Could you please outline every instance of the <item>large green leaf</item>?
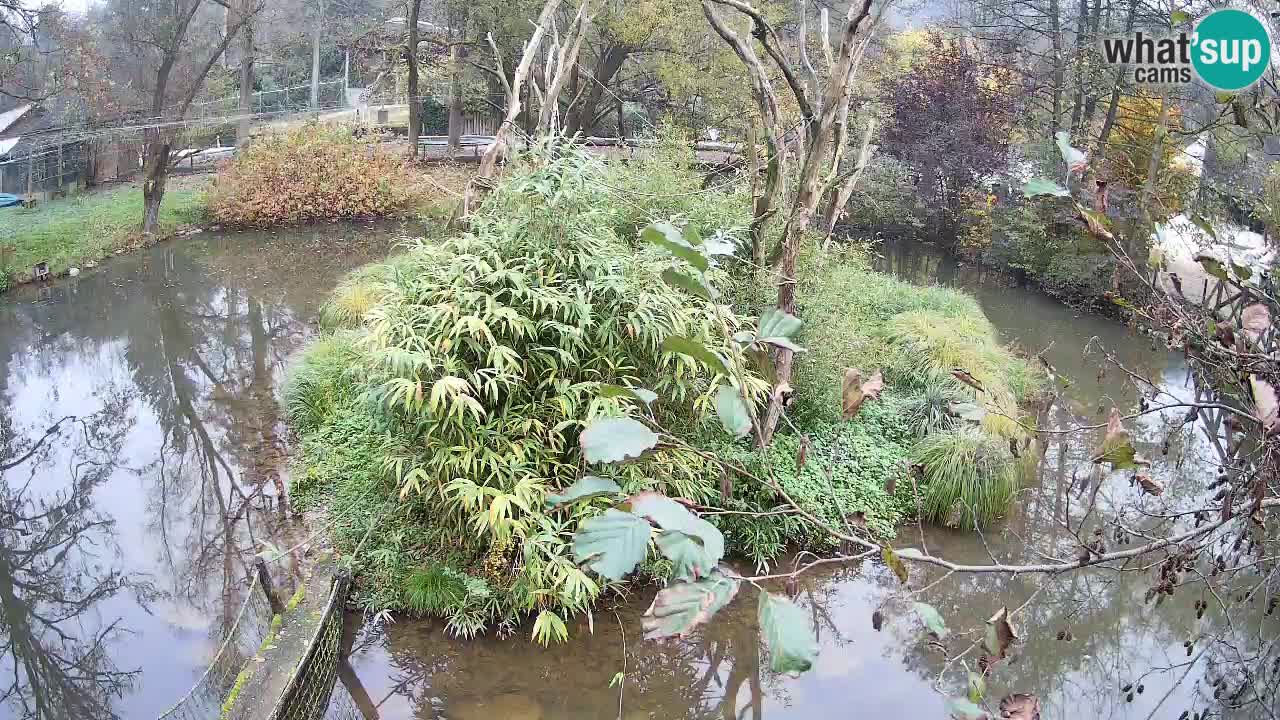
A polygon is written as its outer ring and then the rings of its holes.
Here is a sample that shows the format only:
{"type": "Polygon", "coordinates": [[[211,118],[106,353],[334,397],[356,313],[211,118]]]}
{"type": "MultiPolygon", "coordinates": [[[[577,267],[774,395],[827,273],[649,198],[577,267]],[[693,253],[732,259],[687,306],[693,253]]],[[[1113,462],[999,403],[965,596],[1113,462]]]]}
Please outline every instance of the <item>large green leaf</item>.
{"type": "Polygon", "coordinates": [[[1041,195],[1049,195],[1057,197],[1067,197],[1070,195],[1069,191],[1054,182],[1044,178],[1035,178],[1027,182],[1024,188],[1024,195],[1029,198],[1041,195]]]}
{"type": "MultiPolygon", "coordinates": [[[[721,538],[718,548],[708,546],[700,536],[677,530],[662,530],[657,534],[656,543],[661,554],[673,563],[673,578],[677,580],[695,580],[706,575],[718,564],[723,554],[723,542],[721,538]]],[[[719,531],[714,534],[719,537],[719,531]]]]}
{"type": "Polygon", "coordinates": [[[1062,156],[1071,171],[1078,171],[1083,169],[1087,162],[1087,154],[1084,152],[1074,147],[1070,143],[1070,134],[1065,131],[1060,131],[1055,134],[1056,142],[1062,156]]]}
{"type": "Polygon", "coordinates": [[[620,462],[630,457],[637,457],[656,446],[659,437],[646,426],[631,418],[606,418],[593,421],[580,435],[580,443],[588,463],[613,463],[620,462]]]}
{"type": "Polygon", "coordinates": [[[658,593],[641,620],[646,639],[657,639],[685,635],[697,626],[707,621],[719,610],[729,603],[737,593],[739,581],[716,570],[697,582],[683,582],[673,583],[658,593]]]}
{"type": "Polygon", "coordinates": [[[748,408],[738,389],[728,384],[721,384],[718,389],[716,397],[716,410],[724,428],[736,437],[743,437],[752,431],[752,423],[748,408]]]}
{"type": "Polygon", "coordinates": [[[572,551],[578,563],[587,565],[598,574],[611,580],[620,580],[632,571],[645,557],[652,529],[648,522],[634,514],[609,508],[603,514],[584,521],[573,537],[572,551]]]}
{"type": "Polygon", "coordinates": [[[663,339],[662,347],[664,351],[682,354],[695,359],[713,372],[728,377],[730,373],[723,360],[700,343],[685,337],[673,335],[663,339]]]}
{"type": "Polygon", "coordinates": [[[945,639],[949,632],[943,619],[939,612],[931,605],[919,602],[915,602],[912,607],[924,624],[926,628],[930,632],[940,640],[945,639]]]}
{"type": "Polygon", "coordinates": [[[789,349],[796,352],[801,352],[805,350],[793,343],[791,339],[801,326],[802,321],[794,316],[781,310],[775,308],[766,311],[761,315],[756,336],[756,341],[771,344],[789,349]]]}
{"type": "Polygon", "coordinates": [[[588,475],[578,480],[561,494],[551,494],[546,497],[547,506],[554,508],[580,500],[590,498],[613,496],[621,493],[621,489],[614,480],[588,475]]]}
{"type": "Polygon", "coordinates": [[[719,294],[715,289],[706,282],[704,276],[685,273],[674,269],[668,268],[661,273],[662,279],[669,285],[686,291],[696,296],[709,301],[718,298],[719,294]]]}
{"type": "Polygon", "coordinates": [[[645,241],[662,247],[672,254],[685,260],[700,271],[706,271],[710,265],[705,255],[688,242],[677,228],[667,223],[656,223],[648,226],[641,232],[641,238],[645,241]]]}
{"type": "Polygon", "coordinates": [[[989,720],[990,716],[984,709],[971,701],[967,698],[949,698],[946,703],[946,708],[948,712],[953,720],[989,720]]]}
{"type": "Polygon", "coordinates": [[[758,617],[760,628],[770,652],[772,671],[783,673],[797,673],[809,670],[816,658],[818,650],[816,634],[809,617],[800,607],[785,597],[761,591],[759,600],[758,617]]]}
{"type": "Polygon", "coordinates": [[[710,571],[723,558],[725,549],[723,535],[715,526],[693,513],[684,505],[658,492],[645,491],[628,498],[626,504],[633,513],[649,520],[663,531],[657,539],[659,550],[676,565],[677,577],[701,576],[710,571]],[[699,547],[693,548],[687,547],[683,539],[667,533],[678,533],[692,540],[699,547]]]}

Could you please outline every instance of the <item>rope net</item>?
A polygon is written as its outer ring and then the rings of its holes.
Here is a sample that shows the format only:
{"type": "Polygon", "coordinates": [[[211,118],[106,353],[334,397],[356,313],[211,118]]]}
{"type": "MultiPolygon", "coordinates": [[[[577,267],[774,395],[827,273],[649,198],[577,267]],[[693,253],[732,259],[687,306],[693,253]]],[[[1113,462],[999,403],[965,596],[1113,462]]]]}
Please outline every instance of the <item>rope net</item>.
{"type": "Polygon", "coordinates": [[[231,624],[224,632],[218,649],[206,670],[187,694],[170,708],[159,716],[158,720],[219,720],[223,702],[234,688],[238,675],[255,654],[268,634],[273,615],[269,602],[257,578],[253,577],[246,591],[245,599],[231,624]]]}

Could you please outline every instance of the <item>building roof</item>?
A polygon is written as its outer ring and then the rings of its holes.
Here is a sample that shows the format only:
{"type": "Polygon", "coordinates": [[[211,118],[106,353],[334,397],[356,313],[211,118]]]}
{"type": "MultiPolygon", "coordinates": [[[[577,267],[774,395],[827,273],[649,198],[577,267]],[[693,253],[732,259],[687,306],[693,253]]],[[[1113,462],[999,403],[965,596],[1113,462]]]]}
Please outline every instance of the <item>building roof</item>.
{"type": "Polygon", "coordinates": [[[34,105],[29,103],[0,114],[0,134],[2,134],[27,113],[34,105]]]}

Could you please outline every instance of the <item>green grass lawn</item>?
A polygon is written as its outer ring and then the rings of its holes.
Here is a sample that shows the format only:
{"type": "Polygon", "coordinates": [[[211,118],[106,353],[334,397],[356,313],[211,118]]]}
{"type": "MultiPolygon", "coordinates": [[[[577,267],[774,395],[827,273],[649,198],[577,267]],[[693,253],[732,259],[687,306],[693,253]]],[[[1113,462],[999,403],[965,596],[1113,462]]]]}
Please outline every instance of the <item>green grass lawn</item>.
{"type": "MultiPolygon", "coordinates": [[[[0,290],[31,279],[34,264],[46,261],[52,274],[58,275],[73,267],[101,259],[138,242],[143,209],[141,185],[132,183],[88,192],[25,209],[20,207],[0,208],[0,290]]],[[[159,237],[170,234],[182,223],[197,222],[203,211],[203,190],[206,180],[198,178],[170,179],[161,208],[159,237]]]]}

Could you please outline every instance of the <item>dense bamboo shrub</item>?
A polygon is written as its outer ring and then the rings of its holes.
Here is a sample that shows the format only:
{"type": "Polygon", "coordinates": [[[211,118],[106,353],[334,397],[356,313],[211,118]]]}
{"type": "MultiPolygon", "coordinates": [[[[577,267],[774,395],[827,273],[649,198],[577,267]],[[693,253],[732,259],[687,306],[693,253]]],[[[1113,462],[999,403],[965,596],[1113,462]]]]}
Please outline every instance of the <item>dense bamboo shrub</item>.
{"type": "Polygon", "coordinates": [[[214,220],[231,226],[264,226],[346,218],[393,215],[409,208],[416,201],[415,188],[401,158],[390,150],[354,136],[349,128],[311,124],[267,134],[254,140],[220,170],[207,200],[214,220]]]}
{"type": "MultiPolygon", "coordinates": [[[[629,412],[628,400],[601,397],[601,384],[642,385],[660,393],[659,415],[669,424],[692,429],[708,405],[710,382],[687,357],[661,351],[662,340],[676,333],[718,348],[726,342],[711,306],[661,281],[661,271],[679,262],[660,251],[629,242],[614,230],[620,223],[600,162],[564,147],[556,160],[539,154],[514,167],[472,222],[470,232],[439,242],[419,241],[386,264],[360,270],[342,285],[324,313],[326,325],[345,329],[314,344],[294,370],[287,400],[295,425],[313,437],[326,436],[339,422],[349,426],[345,451],[367,465],[357,471],[369,494],[396,498],[390,511],[408,523],[405,540],[391,550],[376,542],[373,571],[386,581],[374,603],[447,616],[458,633],[474,633],[493,622],[512,624],[526,613],[538,611],[540,639],[557,637],[565,615],[584,610],[602,588],[569,557],[569,538],[584,514],[600,509],[550,510],[546,498],[583,474],[576,434],[590,418],[629,412]]],[[[697,501],[708,500],[719,482],[695,454],[663,453],[651,459],[605,471],[628,491],[652,488],[697,501]]],[[[315,489],[341,481],[341,464],[319,462],[303,480],[315,489]]],[[[332,461],[334,450],[316,445],[312,457],[332,461]]]]}

